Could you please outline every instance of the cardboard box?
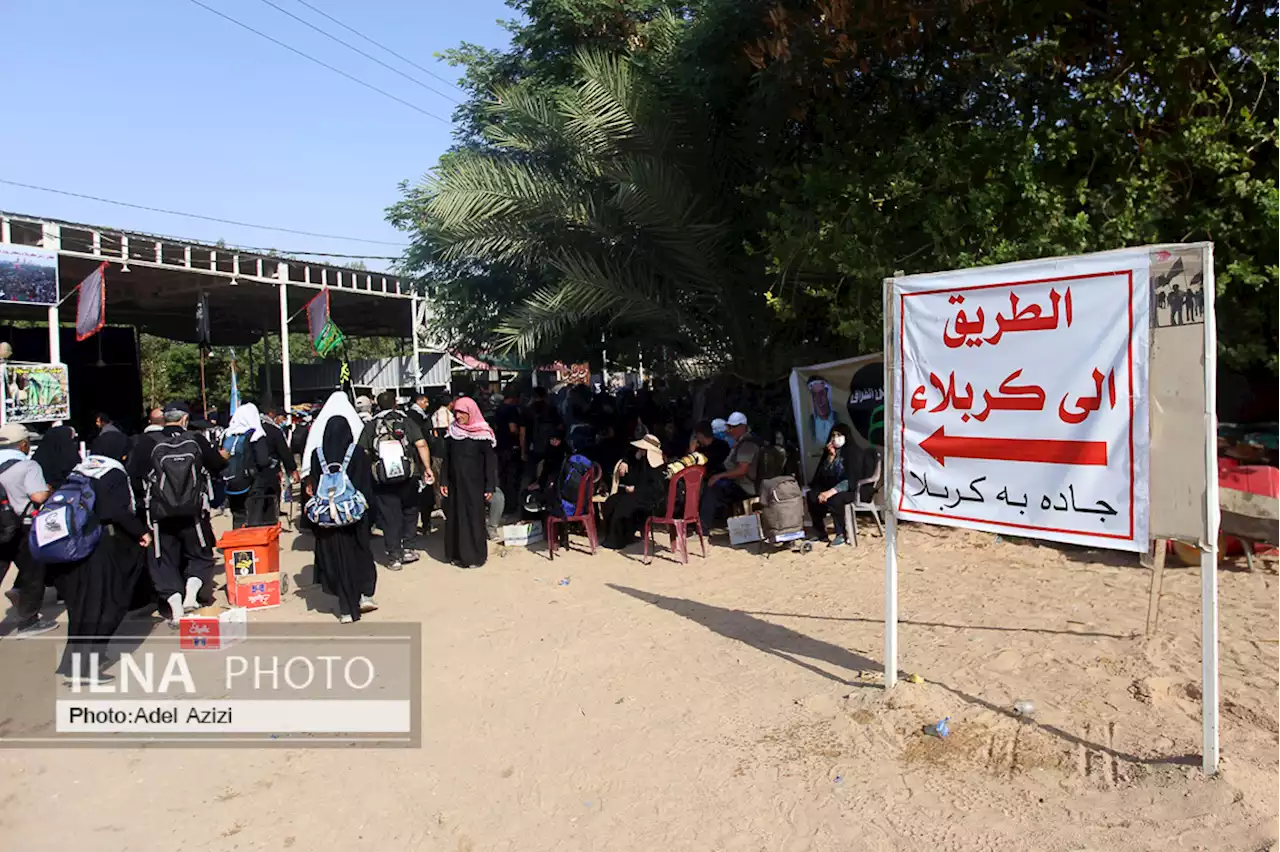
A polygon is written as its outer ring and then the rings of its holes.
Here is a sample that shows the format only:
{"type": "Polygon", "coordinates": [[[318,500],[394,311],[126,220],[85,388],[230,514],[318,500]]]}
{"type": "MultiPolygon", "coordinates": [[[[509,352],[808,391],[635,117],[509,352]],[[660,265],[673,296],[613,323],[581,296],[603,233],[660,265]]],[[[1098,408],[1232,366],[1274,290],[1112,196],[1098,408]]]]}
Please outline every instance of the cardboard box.
{"type": "Polygon", "coordinates": [[[244,640],[247,636],[247,626],[246,609],[236,608],[225,610],[215,606],[211,606],[183,615],[179,623],[180,647],[184,650],[214,650],[223,649],[244,640]]]}
{"type": "Polygon", "coordinates": [[[503,544],[507,546],[526,546],[530,544],[540,542],[545,539],[545,531],[542,523],[532,522],[534,523],[521,523],[505,525],[500,530],[502,537],[503,544]]]}
{"type": "Polygon", "coordinates": [[[728,527],[731,545],[737,546],[761,541],[762,537],[758,514],[753,513],[747,515],[731,517],[728,520],[728,527]]]}
{"type": "Polygon", "coordinates": [[[282,575],[278,571],[268,574],[255,574],[236,577],[234,586],[228,585],[228,596],[233,606],[249,609],[273,608],[280,606],[282,591],[282,575]]]}

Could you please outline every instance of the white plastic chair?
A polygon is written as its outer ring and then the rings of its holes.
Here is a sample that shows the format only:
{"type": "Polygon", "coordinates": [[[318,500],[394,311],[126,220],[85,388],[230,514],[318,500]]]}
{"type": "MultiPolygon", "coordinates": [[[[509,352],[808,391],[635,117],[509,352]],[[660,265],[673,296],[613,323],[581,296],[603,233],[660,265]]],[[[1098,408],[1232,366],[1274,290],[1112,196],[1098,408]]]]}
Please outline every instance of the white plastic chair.
{"type": "Polygon", "coordinates": [[[878,486],[882,471],[880,455],[877,450],[875,468],[872,475],[851,484],[852,491],[855,496],[855,501],[845,504],[844,513],[844,519],[847,545],[856,547],[858,538],[857,517],[858,512],[870,512],[882,537],[885,533],[880,515],[882,507],[876,503],[880,493],[879,488],[874,492],[871,499],[865,502],[857,498],[862,485],[878,486]]]}

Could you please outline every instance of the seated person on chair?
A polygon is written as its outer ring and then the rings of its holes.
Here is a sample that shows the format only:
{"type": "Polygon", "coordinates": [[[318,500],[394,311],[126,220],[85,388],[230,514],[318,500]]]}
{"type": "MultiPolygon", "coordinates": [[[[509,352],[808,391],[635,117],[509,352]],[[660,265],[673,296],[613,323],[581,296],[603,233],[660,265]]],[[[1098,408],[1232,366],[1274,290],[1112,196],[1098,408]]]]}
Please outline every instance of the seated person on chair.
{"type": "Polygon", "coordinates": [[[728,442],[716,436],[712,421],[705,420],[697,423],[688,451],[689,453],[700,452],[707,458],[706,470],[708,477],[722,472],[725,468],[725,463],[731,450],[728,442]]]}
{"type": "Polygon", "coordinates": [[[756,496],[761,445],[758,439],[749,432],[747,419],[744,413],[734,412],[727,420],[728,432],[735,442],[724,466],[724,471],[710,476],[700,502],[700,522],[705,532],[709,533],[714,522],[727,515],[729,509],[734,503],[756,496]]]}
{"type": "Polygon", "coordinates": [[[623,549],[634,541],[649,516],[661,514],[666,496],[666,483],[660,471],[665,463],[660,440],[655,436],[647,435],[631,444],[636,450],[633,459],[618,463],[619,479],[617,489],[604,503],[602,514],[605,530],[602,545],[610,549],[623,549]]]}
{"type": "Polygon", "coordinates": [[[831,429],[814,474],[808,484],[806,499],[809,514],[814,526],[813,538],[818,541],[826,542],[828,538],[825,525],[825,520],[829,510],[833,504],[829,502],[834,495],[833,490],[846,479],[845,470],[846,448],[852,443],[850,427],[837,422],[831,429]],[[825,493],[829,493],[825,500],[819,498],[825,493]]]}
{"type": "Polygon", "coordinates": [[[830,546],[845,545],[847,532],[845,528],[845,506],[857,502],[867,503],[874,497],[875,483],[863,483],[853,492],[853,483],[870,478],[875,471],[880,456],[876,447],[862,447],[851,439],[846,439],[843,449],[843,459],[844,477],[841,481],[816,495],[816,500],[825,512],[830,512],[838,535],[830,542],[830,546]]]}

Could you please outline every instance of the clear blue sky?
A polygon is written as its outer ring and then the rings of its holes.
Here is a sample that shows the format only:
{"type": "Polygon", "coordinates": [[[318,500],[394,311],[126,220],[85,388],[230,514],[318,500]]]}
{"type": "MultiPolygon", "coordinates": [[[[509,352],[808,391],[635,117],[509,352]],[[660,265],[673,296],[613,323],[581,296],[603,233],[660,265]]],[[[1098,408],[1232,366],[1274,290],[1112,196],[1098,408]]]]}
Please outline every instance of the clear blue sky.
{"type": "MultiPolygon", "coordinates": [[[[0,57],[0,79],[8,80],[4,133],[0,135],[0,178],[146,205],[254,223],[404,243],[404,237],[384,221],[384,208],[395,201],[400,180],[418,180],[450,145],[450,127],[316,65],[185,0],[111,0],[107,2],[0,3],[0,28],[6,35],[0,57]]],[[[513,14],[500,0],[307,0],[310,4],[449,80],[457,80],[456,70],[433,58],[435,53],[464,41],[505,48],[508,35],[495,22],[513,14]]],[[[0,209],[198,239],[281,249],[381,255],[399,253],[392,247],[274,233],[118,207],[0,184],[0,209]]],[[[201,0],[208,5],[447,120],[455,105],[328,39],[259,0],[201,0]]],[[[292,0],[271,1],[458,99],[461,93],[388,55],[292,0]]]]}

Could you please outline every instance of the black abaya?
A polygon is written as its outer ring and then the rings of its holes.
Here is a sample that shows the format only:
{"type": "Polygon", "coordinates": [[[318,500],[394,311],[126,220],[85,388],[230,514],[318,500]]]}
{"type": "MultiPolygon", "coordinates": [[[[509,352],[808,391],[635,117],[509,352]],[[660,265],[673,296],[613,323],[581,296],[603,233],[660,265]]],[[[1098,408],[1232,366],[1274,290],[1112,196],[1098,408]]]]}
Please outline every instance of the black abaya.
{"type": "MultiPolygon", "coordinates": [[[[47,566],[55,585],[66,603],[68,616],[68,640],[59,670],[70,675],[73,652],[81,655],[79,671],[88,677],[92,672],[88,653],[98,652],[100,665],[105,663],[107,644],[131,608],[134,591],[143,572],[144,559],[140,539],[148,530],[133,510],[130,478],[123,469],[113,469],[91,479],[95,496],[94,512],[103,527],[103,533],[93,552],[81,561],[47,566]]],[[[119,447],[95,444],[95,449],[105,449],[118,461],[123,461],[125,442],[121,441],[119,447]]]]}
{"type": "MultiPolygon", "coordinates": [[[[311,527],[315,538],[314,576],[325,592],[338,598],[340,614],[360,620],[360,596],[373,596],[376,585],[376,568],[372,553],[371,519],[373,500],[373,482],[371,465],[365,451],[356,445],[347,470],[351,483],[367,498],[370,508],[358,523],[345,527],[311,527]]],[[[323,452],[326,461],[332,464],[340,463],[353,439],[350,426],[344,418],[334,416],[326,423],[323,438],[323,452]]],[[[307,479],[310,493],[314,493],[322,471],[318,452],[313,452],[307,479]]]]}
{"type": "Polygon", "coordinates": [[[497,489],[497,461],[493,446],[487,439],[458,439],[450,437],[443,441],[440,484],[448,489],[445,507],[445,561],[459,564],[463,567],[479,567],[487,561],[487,509],[484,495],[497,489]]]}
{"type": "Polygon", "coordinates": [[[622,549],[632,543],[641,531],[645,520],[656,512],[661,512],[666,496],[666,483],[659,470],[650,466],[645,460],[630,459],[628,463],[628,470],[621,480],[621,486],[631,486],[635,491],[627,491],[621,488],[606,501],[603,508],[604,536],[602,545],[611,549],[622,549]]]}

